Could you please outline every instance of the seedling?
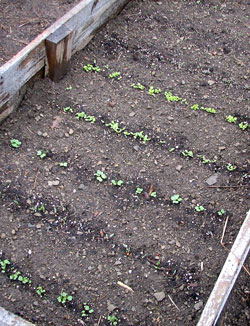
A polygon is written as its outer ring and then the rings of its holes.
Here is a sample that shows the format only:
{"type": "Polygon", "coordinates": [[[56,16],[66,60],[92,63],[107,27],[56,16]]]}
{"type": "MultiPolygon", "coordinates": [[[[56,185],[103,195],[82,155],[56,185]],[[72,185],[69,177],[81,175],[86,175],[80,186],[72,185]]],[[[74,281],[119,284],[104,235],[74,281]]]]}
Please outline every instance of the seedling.
{"type": "Polygon", "coordinates": [[[171,197],[172,203],[175,204],[179,204],[182,200],[182,198],[178,195],[180,194],[176,194],[172,196],[171,197]]]}
{"type": "Polygon", "coordinates": [[[225,210],[223,209],[221,209],[221,210],[217,212],[219,216],[221,216],[225,214],[225,210]]]}
{"type": "Polygon", "coordinates": [[[214,108],[210,108],[202,107],[200,109],[209,113],[214,114],[216,113],[216,110],[214,108]]]}
{"type": "Polygon", "coordinates": [[[218,160],[215,160],[217,159],[211,160],[207,158],[203,155],[198,155],[198,157],[202,159],[202,162],[203,164],[214,163],[218,160]]]}
{"type": "Polygon", "coordinates": [[[195,211],[200,212],[204,211],[205,209],[202,205],[198,205],[196,206],[195,207],[195,211]]]}
{"type": "Polygon", "coordinates": [[[175,148],[171,148],[170,147],[169,152],[174,152],[175,150],[175,148]]]}
{"type": "Polygon", "coordinates": [[[160,93],[163,91],[159,88],[157,89],[156,87],[156,89],[152,86],[150,86],[148,92],[149,95],[155,96],[155,95],[160,93]]]}
{"type": "Polygon", "coordinates": [[[143,188],[137,187],[136,190],[136,194],[141,194],[143,192],[143,188]]]}
{"type": "Polygon", "coordinates": [[[10,274],[10,279],[12,280],[16,280],[22,282],[23,284],[27,284],[27,283],[31,284],[33,282],[28,278],[26,277],[21,275],[21,272],[17,271],[16,272],[11,275],[10,274]]]}
{"type": "Polygon", "coordinates": [[[94,122],[95,124],[96,118],[93,116],[86,116],[85,119],[86,122],[89,122],[93,124],[94,122]]]}
{"type": "Polygon", "coordinates": [[[111,122],[106,124],[105,126],[109,127],[110,128],[114,131],[119,134],[120,133],[124,131],[125,129],[126,128],[121,128],[119,127],[119,123],[114,121],[113,119],[111,122]]]}
{"type": "Polygon", "coordinates": [[[249,124],[246,122],[241,122],[239,125],[240,129],[245,130],[249,127],[249,124]]]}
{"type": "Polygon", "coordinates": [[[60,295],[57,299],[59,303],[64,304],[68,302],[68,301],[72,301],[73,299],[73,297],[72,296],[67,294],[66,292],[62,291],[60,295]]]}
{"type": "Polygon", "coordinates": [[[122,77],[120,72],[114,72],[109,74],[109,78],[112,79],[117,78],[115,79],[120,80],[122,77]]]}
{"type": "Polygon", "coordinates": [[[39,150],[37,152],[37,156],[38,156],[42,159],[46,158],[48,152],[47,151],[39,150]]]}
{"type": "Polygon", "coordinates": [[[230,123],[236,123],[237,119],[238,118],[231,115],[229,115],[226,117],[226,121],[230,123]]]}
{"type": "Polygon", "coordinates": [[[71,113],[75,112],[74,111],[70,106],[63,108],[64,113],[67,113],[69,111],[71,113]]]}
{"type": "Polygon", "coordinates": [[[118,324],[118,320],[119,321],[117,317],[114,315],[108,315],[108,320],[110,324],[110,325],[115,326],[119,325],[118,324]]]}
{"type": "Polygon", "coordinates": [[[150,138],[146,135],[143,134],[143,131],[138,132],[132,133],[133,132],[129,133],[134,136],[135,139],[140,138],[138,139],[142,140],[145,144],[146,142],[151,140],[151,138],[150,138]]]}
{"type": "Polygon", "coordinates": [[[131,87],[138,89],[143,90],[145,89],[145,85],[144,87],[141,83],[137,82],[139,83],[134,84],[136,83],[131,84],[131,87]]]}
{"type": "Polygon", "coordinates": [[[86,113],[84,112],[79,112],[81,113],[76,113],[77,120],[78,118],[80,121],[81,117],[83,119],[86,117],[86,113]]]}
{"type": "Polygon", "coordinates": [[[199,110],[199,105],[197,104],[193,104],[195,105],[191,106],[191,109],[197,111],[195,110],[199,110]]]}
{"type": "Polygon", "coordinates": [[[7,265],[11,265],[10,264],[9,260],[5,259],[6,260],[0,260],[1,270],[2,273],[5,273],[6,271],[7,265]]]}
{"type": "Polygon", "coordinates": [[[229,171],[233,171],[238,167],[235,165],[231,165],[233,164],[229,163],[226,165],[227,170],[229,171]]]}
{"type": "Polygon", "coordinates": [[[192,157],[192,159],[194,155],[192,151],[186,150],[185,149],[182,153],[183,156],[186,157],[192,157]]]}
{"type": "Polygon", "coordinates": [[[150,195],[151,197],[156,198],[157,194],[156,192],[152,192],[150,195]]]}
{"type": "Polygon", "coordinates": [[[123,180],[117,180],[117,181],[113,179],[112,178],[111,182],[113,185],[119,187],[124,183],[123,180]]]}
{"type": "Polygon", "coordinates": [[[165,92],[164,94],[166,99],[167,99],[168,102],[180,102],[178,101],[184,102],[187,106],[188,104],[188,103],[186,99],[183,99],[177,96],[175,96],[170,92],[165,92]]]}
{"type": "Polygon", "coordinates": [[[11,146],[14,148],[19,148],[21,146],[22,142],[17,139],[11,139],[10,143],[11,141],[11,146]]]}
{"type": "Polygon", "coordinates": [[[90,314],[94,313],[94,309],[91,308],[90,305],[85,302],[83,304],[83,310],[81,311],[81,315],[82,317],[86,317],[90,314]]]}
{"type": "Polygon", "coordinates": [[[72,86],[71,85],[66,88],[67,91],[72,90],[72,86]]]}
{"type": "Polygon", "coordinates": [[[103,171],[99,170],[95,173],[96,179],[100,182],[102,182],[107,179],[107,176],[103,171]]]}
{"type": "Polygon", "coordinates": [[[161,261],[159,260],[154,264],[154,268],[158,270],[161,269],[161,261]]]}
{"type": "Polygon", "coordinates": [[[66,162],[61,162],[59,163],[60,167],[68,168],[66,167],[68,167],[68,163],[66,162]]]}
{"type": "Polygon", "coordinates": [[[36,293],[41,297],[45,294],[46,290],[45,289],[44,290],[42,286],[38,286],[36,289],[36,293]]]}
{"type": "Polygon", "coordinates": [[[91,64],[84,65],[83,69],[87,72],[93,71],[96,72],[101,72],[101,68],[100,67],[96,65],[96,60],[94,60],[94,64],[93,65],[91,64]]]}

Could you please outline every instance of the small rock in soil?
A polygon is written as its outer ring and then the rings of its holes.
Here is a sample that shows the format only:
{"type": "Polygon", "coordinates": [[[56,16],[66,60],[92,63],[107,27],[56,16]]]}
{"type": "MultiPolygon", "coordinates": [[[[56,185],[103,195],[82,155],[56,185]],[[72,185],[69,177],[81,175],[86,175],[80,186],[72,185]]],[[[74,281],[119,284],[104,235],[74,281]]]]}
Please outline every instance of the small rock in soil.
{"type": "Polygon", "coordinates": [[[110,313],[114,311],[117,307],[111,303],[109,302],[111,301],[107,301],[107,308],[109,312],[110,313]]]}
{"type": "Polygon", "coordinates": [[[52,181],[48,181],[48,185],[51,186],[55,186],[59,185],[60,181],[59,180],[56,180],[52,181]]]}
{"type": "Polygon", "coordinates": [[[78,188],[79,190],[83,190],[85,188],[84,184],[80,184],[78,188]]]}
{"type": "Polygon", "coordinates": [[[135,145],[137,146],[135,146],[132,148],[136,151],[139,151],[139,146],[135,145]]]}
{"type": "Polygon", "coordinates": [[[217,174],[213,174],[215,175],[211,175],[208,179],[207,177],[206,183],[211,186],[212,185],[214,185],[217,181],[219,175],[217,174]]]}
{"type": "Polygon", "coordinates": [[[154,296],[158,302],[161,302],[164,298],[165,300],[165,294],[163,291],[161,292],[154,293],[154,296]]]}
{"type": "Polygon", "coordinates": [[[194,309],[197,311],[201,309],[203,306],[203,301],[201,301],[197,302],[194,306],[194,309]]]}
{"type": "Polygon", "coordinates": [[[180,172],[182,168],[182,165],[177,165],[176,168],[176,170],[180,172]]]}

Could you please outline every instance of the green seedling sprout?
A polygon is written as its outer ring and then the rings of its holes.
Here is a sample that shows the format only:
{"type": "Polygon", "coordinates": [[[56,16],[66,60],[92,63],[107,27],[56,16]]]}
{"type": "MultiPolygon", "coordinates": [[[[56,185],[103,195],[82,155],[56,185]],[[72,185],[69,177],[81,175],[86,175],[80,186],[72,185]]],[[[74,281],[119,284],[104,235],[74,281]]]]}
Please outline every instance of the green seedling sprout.
{"type": "Polygon", "coordinates": [[[222,209],[216,213],[220,216],[221,216],[225,214],[225,210],[223,209],[222,209]]]}
{"type": "Polygon", "coordinates": [[[177,96],[175,96],[170,92],[165,92],[164,95],[168,102],[180,102],[178,101],[184,102],[187,106],[188,104],[188,103],[186,99],[183,99],[177,96]]]}
{"type": "Polygon", "coordinates": [[[60,295],[59,295],[57,299],[59,303],[64,304],[68,302],[68,301],[72,301],[73,299],[74,298],[70,295],[69,295],[64,291],[62,291],[60,295]]]}
{"type": "Polygon", "coordinates": [[[151,193],[150,196],[154,198],[158,197],[157,196],[157,193],[155,191],[151,193]]]}
{"type": "Polygon", "coordinates": [[[11,146],[14,148],[19,148],[21,146],[22,142],[17,139],[11,139],[10,143],[11,141],[11,146]]]}
{"type": "Polygon", "coordinates": [[[84,65],[83,69],[87,72],[93,71],[96,72],[101,72],[101,68],[100,67],[96,65],[96,60],[94,60],[94,64],[93,65],[91,64],[84,65]]]}
{"type": "Polygon", "coordinates": [[[136,190],[136,194],[141,194],[143,192],[143,188],[137,187],[136,190]]]}
{"type": "Polygon", "coordinates": [[[205,164],[212,163],[216,163],[217,160],[216,159],[212,160],[211,160],[207,158],[205,157],[207,156],[202,155],[198,155],[198,157],[202,159],[202,163],[205,164]]]}
{"type": "Polygon", "coordinates": [[[195,110],[199,110],[199,105],[197,104],[193,104],[195,105],[191,106],[191,109],[197,111],[195,110]]]}
{"type": "Polygon", "coordinates": [[[204,211],[205,209],[202,205],[198,205],[196,206],[195,207],[195,211],[200,212],[204,211]]]}
{"type": "Polygon", "coordinates": [[[226,117],[226,121],[230,123],[236,123],[237,119],[238,118],[231,115],[229,115],[226,117]]]}
{"type": "Polygon", "coordinates": [[[46,292],[45,288],[44,290],[42,286],[38,286],[36,289],[36,292],[41,298],[46,292]]]}
{"type": "Polygon", "coordinates": [[[42,159],[46,158],[47,154],[46,150],[45,152],[41,150],[38,150],[37,152],[37,156],[41,158],[42,159]]]}
{"type": "Polygon", "coordinates": [[[68,163],[66,162],[60,162],[59,165],[61,167],[67,168],[68,167],[68,163]]]}
{"type": "Polygon", "coordinates": [[[114,315],[108,315],[108,320],[110,324],[110,325],[115,326],[119,325],[118,324],[118,320],[119,321],[117,317],[114,315]]]}
{"type": "Polygon", "coordinates": [[[243,130],[246,130],[249,126],[250,125],[246,122],[242,122],[239,124],[239,128],[243,130]]]}
{"type": "Polygon", "coordinates": [[[66,88],[67,91],[72,90],[72,86],[71,85],[66,88]]]}
{"type": "Polygon", "coordinates": [[[131,84],[131,87],[138,89],[143,90],[145,89],[145,85],[144,87],[141,83],[137,82],[139,83],[135,83],[131,84]]]}
{"type": "Polygon", "coordinates": [[[124,183],[123,180],[117,180],[117,181],[113,179],[112,178],[111,182],[113,185],[119,187],[124,183]]]}
{"type": "Polygon", "coordinates": [[[126,128],[121,128],[119,127],[119,123],[114,121],[113,119],[110,123],[105,124],[105,126],[109,127],[110,128],[114,131],[119,134],[120,133],[122,133],[125,129],[126,128]]]}
{"type": "Polygon", "coordinates": [[[7,266],[11,264],[10,263],[9,260],[5,259],[6,260],[0,260],[1,270],[2,273],[5,273],[6,271],[7,266]]]}
{"type": "Polygon", "coordinates": [[[175,147],[174,149],[173,147],[169,149],[169,152],[174,152],[175,151],[175,147]]]}
{"type": "Polygon", "coordinates": [[[86,113],[84,112],[79,112],[81,113],[76,113],[76,114],[77,119],[81,120],[79,119],[84,119],[86,117],[86,113]]]}
{"type": "Polygon", "coordinates": [[[228,163],[226,166],[227,170],[231,172],[232,171],[236,170],[237,166],[235,165],[230,164],[232,163],[228,163]]]}
{"type": "Polygon", "coordinates": [[[172,195],[171,198],[173,204],[179,204],[182,200],[182,198],[178,195],[180,194],[174,194],[176,195],[172,195]]]}
{"type": "Polygon", "coordinates": [[[157,89],[156,87],[156,89],[152,86],[150,86],[148,92],[149,95],[155,96],[155,95],[160,93],[163,91],[159,88],[157,89]]]}
{"type": "Polygon", "coordinates": [[[186,157],[192,157],[193,159],[194,155],[193,152],[188,150],[184,150],[182,153],[183,156],[186,157]]]}
{"type": "Polygon", "coordinates": [[[86,317],[90,314],[94,313],[94,309],[91,308],[90,305],[85,302],[83,304],[83,310],[81,311],[81,315],[82,317],[86,317]]]}
{"type": "Polygon", "coordinates": [[[64,108],[63,109],[64,113],[68,112],[73,113],[74,113],[74,110],[69,106],[64,108]]]}
{"type": "Polygon", "coordinates": [[[107,179],[107,175],[103,172],[99,170],[95,173],[95,174],[97,181],[102,182],[107,179]]]}
{"type": "Polygon", "coordinates": [[[214,108],[210,108],[202,107],[200,109],[209,113],[214,114],[216,113],[216,110],[214,108]]]}
{"type": "Polygon", "coordinates": [[[120,80],[122,77],[120,72],[114,72],[109,74],[109,78],[112,79],[117,78],[115,79],[120,80]]]}

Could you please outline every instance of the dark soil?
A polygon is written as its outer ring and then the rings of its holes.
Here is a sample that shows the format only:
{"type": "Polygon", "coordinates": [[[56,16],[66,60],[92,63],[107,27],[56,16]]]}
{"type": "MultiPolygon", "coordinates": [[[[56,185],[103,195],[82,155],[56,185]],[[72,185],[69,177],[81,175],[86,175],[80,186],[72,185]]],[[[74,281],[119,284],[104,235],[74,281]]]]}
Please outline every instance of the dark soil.
{"type": "Polygon", "coordinates": [[[0,66],[8,60],[35,38],[35,37],[59,18],[63,16],[66,12],[79,2],[81,0],[54,0],[50,1],[28,0],[0,0],[0,66]]]}
{"type": "MultiPolygon", "coordinates": [[[[1,125],[0,228],[2,257],[12,262],[1,275],[0,302],[7,309],[22,316],[40,326],[109,325],[108,314],[115,315],[119,320],[118,325],[141,325],[196,325],[200,315],[228,254],[220,243],[225,220],[229,216],[224,241],[227,248],[231,247],[249,208],[249,128],[241,130],[238,123],[249,124],[249,84],[247,28],[249,9],[246,1],[145,1],[131,1],[120,15],[106,26],[83,51],[74,56],[69,74],[60,82],[55,84],[48,80],[39,81],[27,94],[19,110],[1,125]],[[141,131],[151,139],[145,143],[119,129],[115,132],[107,125],[113,121],[119,122],[119,127],[134,133],[141,131]],[[33,281],[27,285],[9,278],[17,270],[33,281]],[[73,296],[73,300],[63,306],[56,300],[62,290],[73,296]],[[95,312],[82,318],[83,302],[88,302],[95,312]],[[94,124],[76,116],[80,111],[96,118],[94,124]],[[163,92],[169,92],[187,101],[168,101],[163,92]],[[216,110],[215,114],[190,108],[195,104],[216,110]],[[106,174],[108,179],[98,182],[95,173],[99,170],[106,174]],[[86,72],[83,67],[89,63],[102,70],[86,72]],[[150,86],[163,91],[155,96],[147,94],[150,86]],[[35,293],[39,284],[47,291],[41,298],[35,293]],[[12,148],[10,139],[19,139],[22,143],[19,148],[12,148]],[[175,205],[170,198],[177,193],[183,200],[175,205]],[[235,124],[225,121],[228,114],[238,118],[235,124]],[[130,86],[135,82],[145,86],[144,91],[130,86]],[[112,72],[120,72],[122,78],[108,78],[112,72]],[[112,185],[112,179],[124,181],[121,187],[112,185]],[[36,155],[40,149],[48,155],[42,159],[36,155]],[[118,280],[130,287],[132,292],[118,285],[118,280]],[[206,181],[212,175],[215,183],[210,187],[206,181]],[[197,213],[196,206],[202,206],[206,209],[197,213]],[[143,189],[141,194],[136,194],[137,187],[143,189]],[[183,155],[187,149],[193,157],[183,155]],[[204,164],[202,156],[211,161],[204,164]],[[229,172],[230,164],[237,169],[229,172]],[[220,216],[218,212],[222,209],[226,212],[220,216]]],[[[248,325],[250,321],[250,296],[249,275],[242,271],[219,323],[224,326],[248,325]]],[[[244,265],[249,269],[249,257],[244,265]]]]}

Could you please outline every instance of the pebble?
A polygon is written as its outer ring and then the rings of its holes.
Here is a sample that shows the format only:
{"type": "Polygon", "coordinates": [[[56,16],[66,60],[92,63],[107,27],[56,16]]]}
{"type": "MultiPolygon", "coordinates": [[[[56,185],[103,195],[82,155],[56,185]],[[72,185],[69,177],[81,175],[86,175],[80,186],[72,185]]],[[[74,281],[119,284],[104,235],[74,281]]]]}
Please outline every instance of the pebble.
{"type": "Polygon", "coordinates": [[[15,235],[16,234],[16,230],[13,229],[11,232],[12,235],[15,235]]]}
{"type": "Polygon", "coordinates": [[[55,180],[53,181],[48,181],[48,185],[51,186],[58,186],[60,182],[59,180],[55,180]]]}
{"type": "Polygon", "coordinates": [[[135,151],[139,151],[139,146],[135,145],[133,148],[135,151]]]}
{"type": "Polygon", "coordinates": [[[154,296],[158,302],[160,302],[165,299],[165,292],[161,291],[163,292],[158,292],[154,293],[154,296]]]}
{"type": "Polygon", "coordinates": [[[213,184],[217,183],[218,175],[220,174],[216,174],[212,175],[208,178],[206,179],[206,183],[211,186],[211,185],[215,185],[213,184]]]}
{"type": "Polygon", "coordinates": [[[182,165],[177,165],[176,168],[176,170],[180,172],[183,167],[182,165]]]}
{"type": "Polygon", "coordinates": [[[211,80],[207,80],[209,81],[207,82],[209,86],[211,86],[215,84],[215,81],[211,80]]]}
{"type": "Polygon", "coordinates": [[[5,239],[6,238],[6,234],[5,233],[1,233],[1,239],[5,239]]]}
{"type": "Polygon", "coordinates": [[[74,131],[73,129],[69,129],[69,133],[68,131],[69,135],[71,135],[75,132],[74,131]]]}
{"type": "Polygon", "coordinates": [[[107,301],[107,309],[109,312],[110,313],[114,311],[117,307],[111,303],[109,302],[111,301],[107,301]]]}
{"type": "Polygon", "coordinates": [[[84,184],[80,184],[78,188],[79,190],[83,190],[85,187],[85,185],[84,184]]]}
{"type": "Polygon", "coordinates": [[[131,117],[134,117],[136,113],[134,112],[133,112],[129,113],[130,118],[131,117]]]}
{"type": "Polygon", "coordinates": [[[201,309],[203,306],[203,301],[201,301],[197,302],[194,306],[194,309],[197,311],[201,309]]]}

